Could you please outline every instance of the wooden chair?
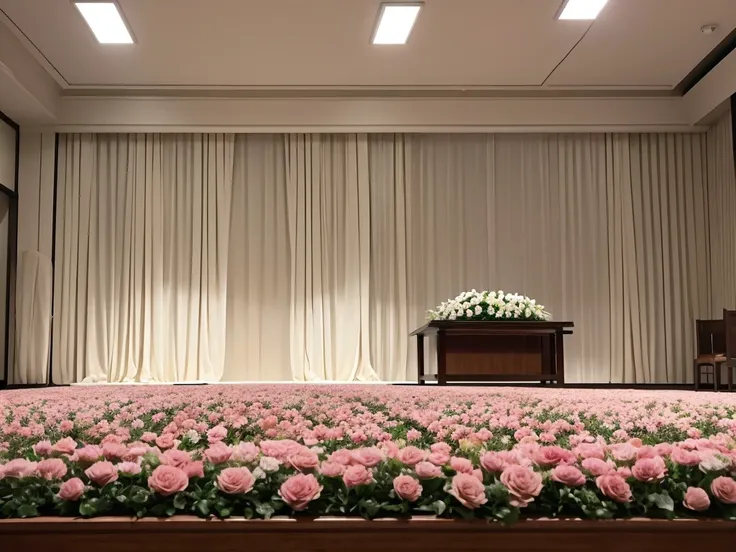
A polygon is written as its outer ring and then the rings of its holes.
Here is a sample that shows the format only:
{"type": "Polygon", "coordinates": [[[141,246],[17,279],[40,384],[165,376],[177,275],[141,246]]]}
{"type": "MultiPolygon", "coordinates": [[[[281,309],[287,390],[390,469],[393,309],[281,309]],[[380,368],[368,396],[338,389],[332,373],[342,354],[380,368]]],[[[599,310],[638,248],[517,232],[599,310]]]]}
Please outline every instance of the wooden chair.
{"type": "Polygon", "coordinates": [[[736,366],[736,310],[730,310],[724,309],[723,314],[725,333],[725,351],[728,382],[728,387],[729,391],[733,391],[733,377],[736,366]]]}
{"type": "MultiPolygon", "coordinates": [[[[727,362],[726,351],[726,336],[724,320],[696,320],[697,357],[693,362],[695,390],[699,391],[703,375],[710,375],[709,371],[703,374],[703,368],[712,367],[714,391],[718,391],[720,387],[721,368],[727,362]]],[[[730,375],[731,371],[729,368],[729,383],[731,383],[730,375]]],[[[736,358],[736,349],[733,354],[736,358]]]]}

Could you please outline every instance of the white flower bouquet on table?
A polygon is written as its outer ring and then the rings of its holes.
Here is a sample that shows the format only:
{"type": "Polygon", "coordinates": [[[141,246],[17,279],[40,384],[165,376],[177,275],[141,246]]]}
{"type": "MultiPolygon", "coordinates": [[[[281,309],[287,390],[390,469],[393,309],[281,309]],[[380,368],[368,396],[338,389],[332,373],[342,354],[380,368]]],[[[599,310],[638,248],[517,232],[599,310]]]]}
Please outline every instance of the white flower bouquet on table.
{"type": "Polygon", "coordinates": [[[473,290],[462,293],[455,298],[444,302],[428,313],[429,320],[490,321],[510,321],[514,320],[523,321],[551,321],[551,315],[544,310],[544,306],[537,304],[535,300],[518,294],[505,293],[501,291],[478,291],[473,290]]]}

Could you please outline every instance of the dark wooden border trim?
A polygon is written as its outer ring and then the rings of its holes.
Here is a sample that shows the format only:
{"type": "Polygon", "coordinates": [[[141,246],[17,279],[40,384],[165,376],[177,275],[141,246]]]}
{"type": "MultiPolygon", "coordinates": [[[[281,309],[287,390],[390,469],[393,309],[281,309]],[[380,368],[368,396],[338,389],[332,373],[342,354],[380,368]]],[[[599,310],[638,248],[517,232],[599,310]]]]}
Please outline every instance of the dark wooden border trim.
{"type": "Polygon", "coordinates": [[[0,182],[0,194],[5,195],[9,200],[8,240],[7,244],[8,250],[6,273],[6,306],[4,314],[5,318],[5,335],[0,337],[0,339],[4,339],[5,351],[3,359],[3,378],[0,382],[0,388],[8,386],[10,367],[14,359],[15,311],[15,296],[17,265],[18,217],[19,158],[20,154],[20,126],[0,110],[0,120],[9,126],[15,131],[14,174],[14,191],[0,182]]]}
{"type": "Polygon", "coordinates": [[[685,95],[693,88],[712,70],[733,51],[736,50],[736,27],[675,87],[674,91],[680,95],[685,95]]]}
{"type": "Polygon", "coordinates": [[[734,166],[736,172],[736,92],[730,97],[730,107],[732,134],[732,143],[734,166]]]}
{"type": "Polygon", "coordinates": [[[263,552],[278,550],[319,550],[323,552],[373,552],[377,550],[411,552],[488,551],[603,552],[650,552],[654,550],[697,550],[703,552],[729,550],[736,537],[736,523],[713,520],[630,520],[612,521],[536,520],[522,521],[510,527],[478,521],[438,520],[433,518],[393,519],[370,521],[343,518],[295,519],[276,519],[268,521],[227,520],[223,521],[177,517],[167,520],[145,519],[137,521],[126,518],[103,518],[88,520],[73,520],[58,518],[0,521],[0,540],[6,550],[83,550],[102,549],[106,552],[142,552],[166,550],[189,552],[208,550],[263,552]]]}
{"type": "Polygon", "coordinates": [[[56,251],[57,227],[57,201],[59,158],[59,152],[60,134],[55,132],[54,157],[53,190],[52,221],[52,245],[51,258],[53,274],[52,277],[52,288],[51,301],[52,307],[50,344],[49,349],[49,356],[47,378],[46,386],[53,386],[57,385],[53,381],[53,353],[54,339],[53,341],[55,315],[54,317],[55,295],[56,251]]]}

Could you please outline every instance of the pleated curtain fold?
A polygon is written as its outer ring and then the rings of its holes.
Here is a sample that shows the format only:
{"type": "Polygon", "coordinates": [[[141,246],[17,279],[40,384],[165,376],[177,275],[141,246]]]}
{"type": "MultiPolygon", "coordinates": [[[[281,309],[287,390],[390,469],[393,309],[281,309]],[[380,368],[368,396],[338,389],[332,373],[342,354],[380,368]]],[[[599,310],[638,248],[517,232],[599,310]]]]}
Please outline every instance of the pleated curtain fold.
{"type": "Polygon", "coordinates": [[[423,323],[426,310],[463,290],[491,288],[523,293],[542,301],[556,318],[577,323],[567,351],[567,381],[596,382],[680,382],[689,379],[694,340],[694,320],[736,305],[736,257],[730,244],[736,236],[733,170],[722,161],[730,144],[730,128],[723,121],[708,134],[444,135],[315,135],[62,135],[60,141],[53,336],[53,372],[56,383],[90,380],[127,381],[340,381],[413,381],[416,354],[407,334],[423,323]]]}

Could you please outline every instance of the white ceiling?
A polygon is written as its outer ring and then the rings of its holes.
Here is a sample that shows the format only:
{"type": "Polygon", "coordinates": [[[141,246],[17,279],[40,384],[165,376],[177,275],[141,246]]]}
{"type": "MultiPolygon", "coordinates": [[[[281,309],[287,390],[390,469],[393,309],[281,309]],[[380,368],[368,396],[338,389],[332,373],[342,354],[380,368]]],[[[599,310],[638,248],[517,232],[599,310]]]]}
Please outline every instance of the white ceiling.
{"type": "Polygon", "coordinates": [[[648,89],[672,89],[736,27],[736,0],[611,0],[595,23],[553,19],[563,0],[427,0],[407,46],[372,46],[369,41],[381,0],[119,0],[138,43],[134,45],[98,45],[70,0],[0,0],[0,8],[15,30],[64,88],[196,87],[232,88],[349,87],[464,87],[648,89]],[[700,27],[711,22],[720,25],[713,35],[700,34],[700,27]]]}

